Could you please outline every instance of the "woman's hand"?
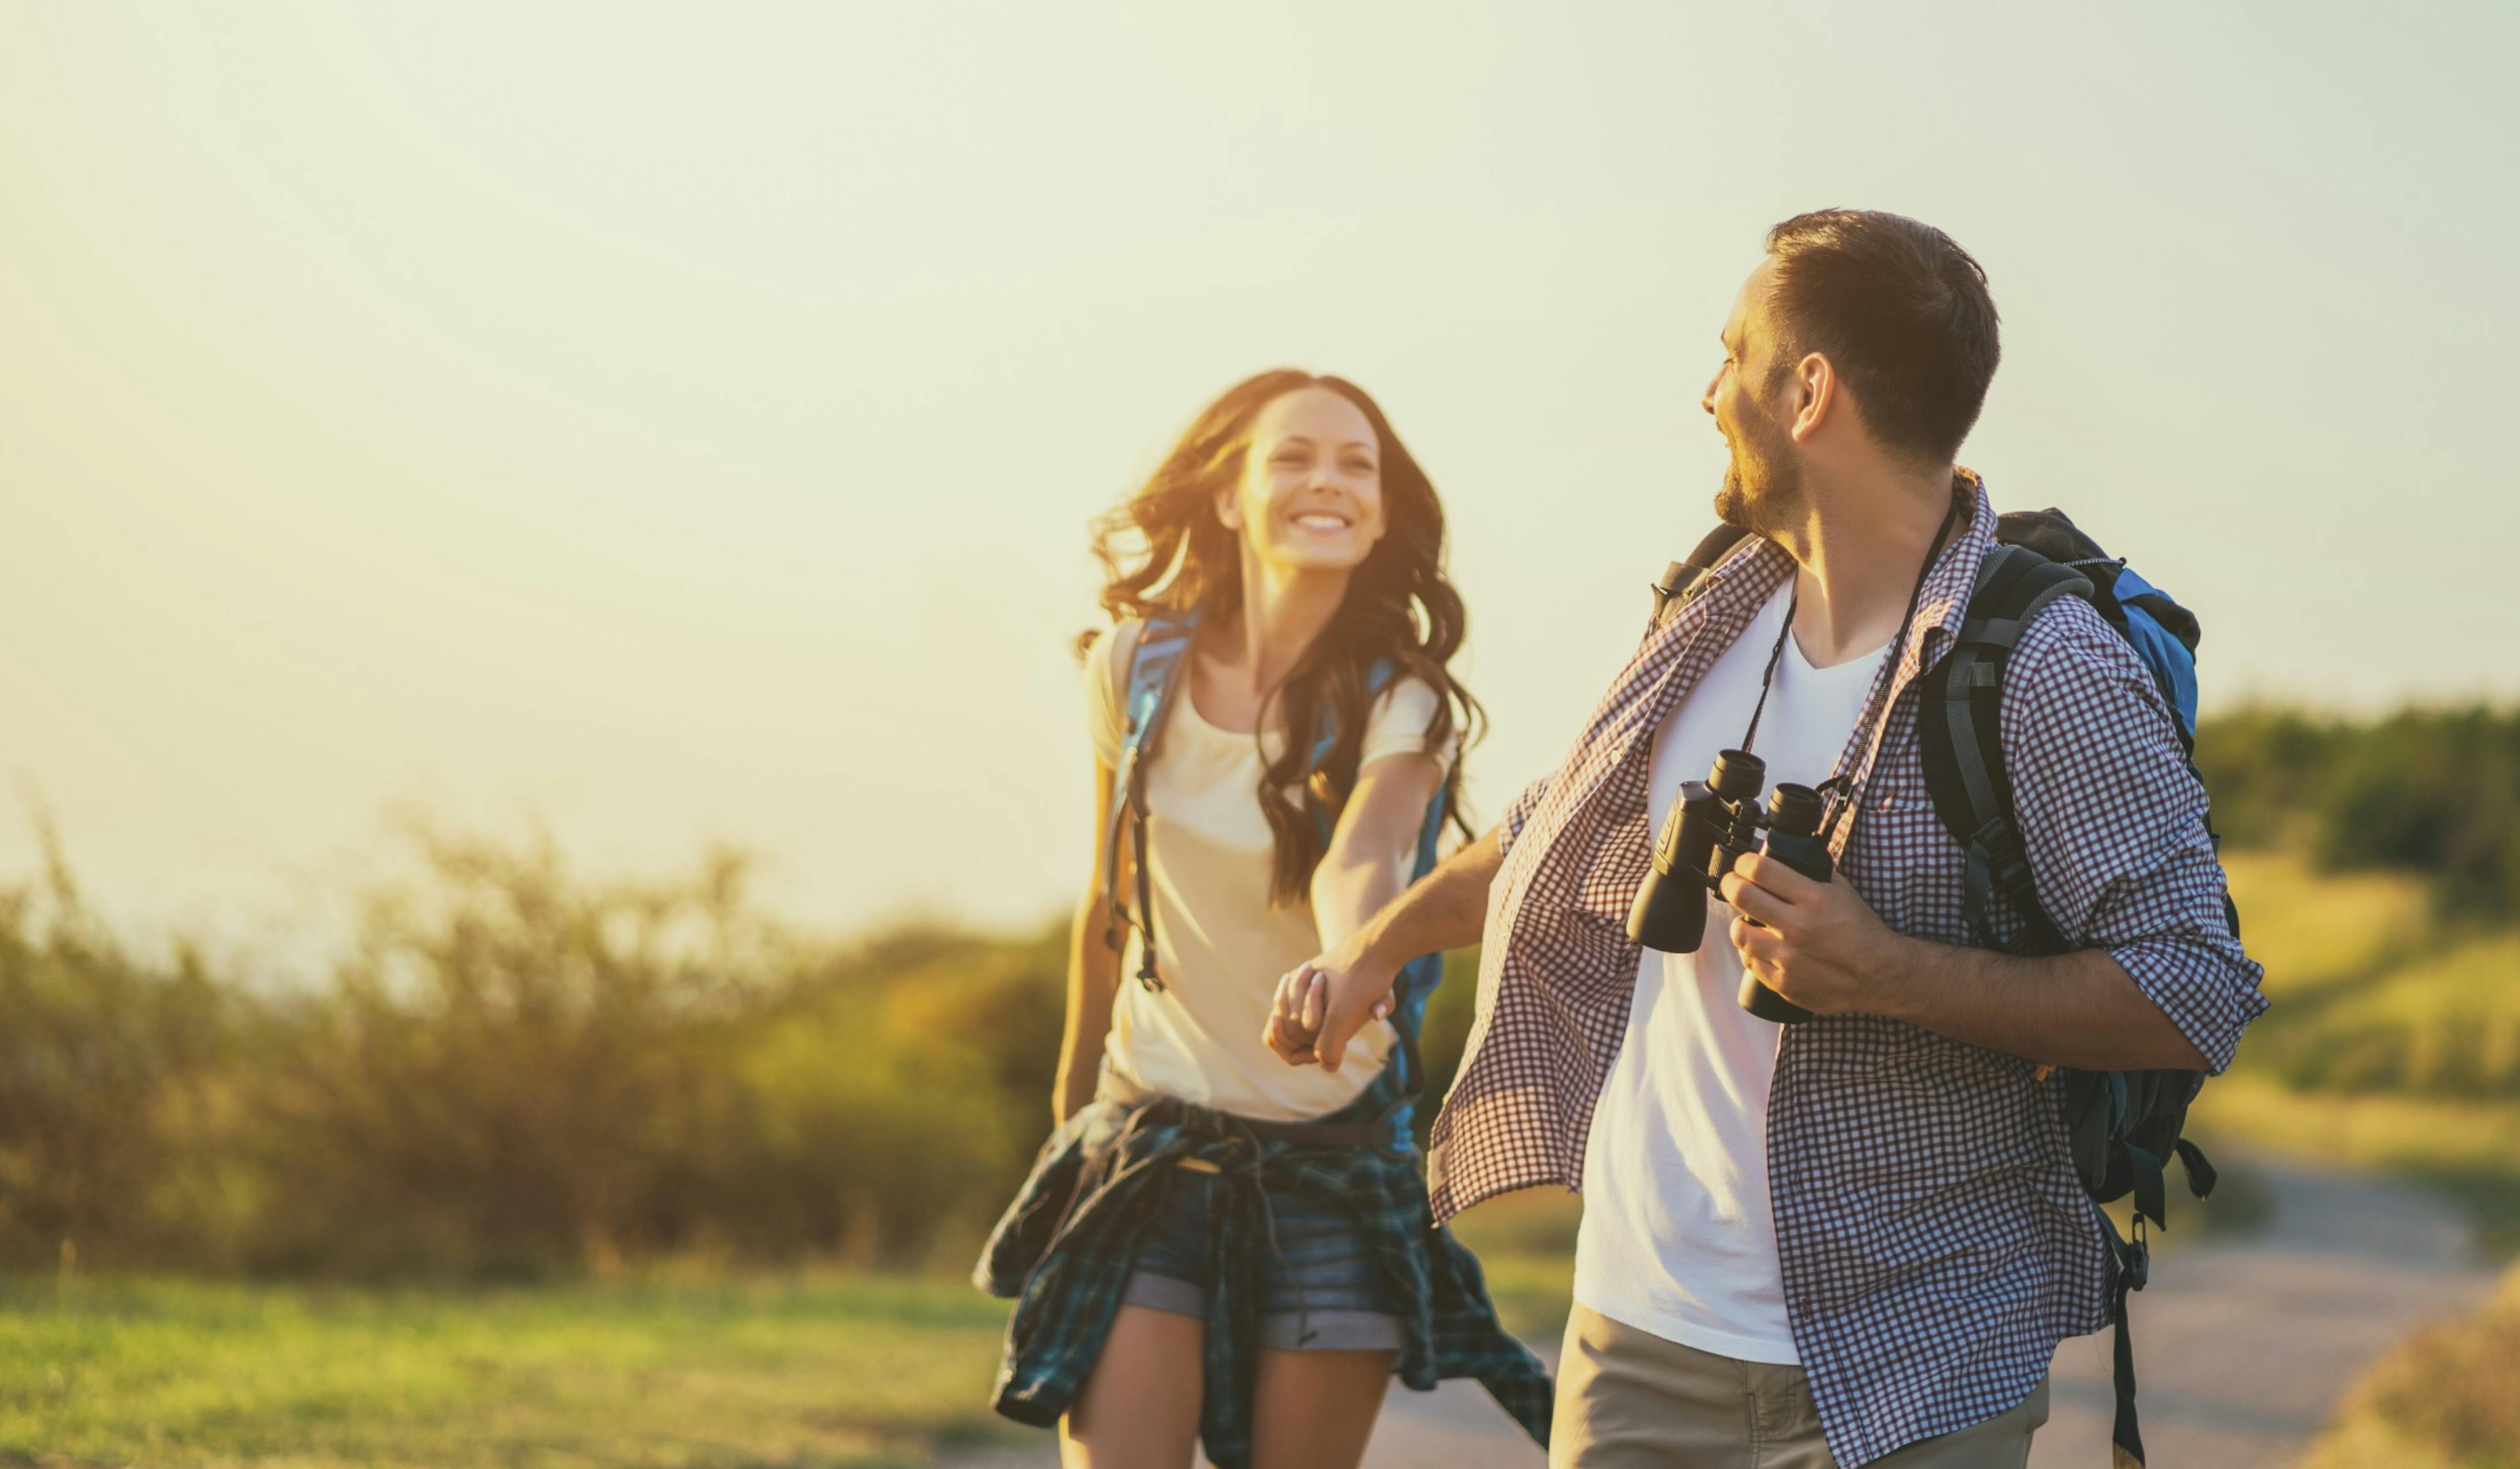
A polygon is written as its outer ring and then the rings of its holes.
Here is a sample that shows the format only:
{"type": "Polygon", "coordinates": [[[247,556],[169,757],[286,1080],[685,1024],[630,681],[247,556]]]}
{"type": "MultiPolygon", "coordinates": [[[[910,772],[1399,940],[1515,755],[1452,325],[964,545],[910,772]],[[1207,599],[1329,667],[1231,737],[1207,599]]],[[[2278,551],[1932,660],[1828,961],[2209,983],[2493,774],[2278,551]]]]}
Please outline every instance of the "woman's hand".
{"type": "Polygon", "coordinates": [[[1392,1009],[1391,987],[1397,973],[1380,974],[1359,957],[1326,953],[1281,977],[1270,1016],[1264,1027],[1263,1043],[1290,1065],[1319,1063],[1337,1071],[1349,1041],[1367,1022],[1387,1018],[1392,1009]]]}

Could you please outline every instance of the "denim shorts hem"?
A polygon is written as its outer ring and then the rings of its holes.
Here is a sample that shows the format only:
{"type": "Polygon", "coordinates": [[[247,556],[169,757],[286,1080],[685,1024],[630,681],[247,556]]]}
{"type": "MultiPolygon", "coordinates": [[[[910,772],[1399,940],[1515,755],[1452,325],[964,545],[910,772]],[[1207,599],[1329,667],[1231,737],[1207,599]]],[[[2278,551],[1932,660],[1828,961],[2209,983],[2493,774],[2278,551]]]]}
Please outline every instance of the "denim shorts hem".
{"type": "MultiPolygon", "coordinates": [[[[1402,1344],[1401,1323],[1396,1316],[1381,1313],[1348,1310],[1266,1313],[1259,1322],[1259,1344],[1262,1349],[1280,1351],[1398,1351],[1402,1344]]],[[[1123,1292],[1122,1303],[1200,1319],[1207,1315],[1206,1292],[1198,1284],[1155,1271],[1141,1269],[1133,1271],[1123,1292]]]]}
{"type": "Polygon", "coordinates": [[[1122,1298],[1123,1304],[1140,1306],[1172,1313],[1203,1318],[1207,1314],[1206,1292],[1195,1282],[1139,1268],[1129,1276],[1122,1298]]]}

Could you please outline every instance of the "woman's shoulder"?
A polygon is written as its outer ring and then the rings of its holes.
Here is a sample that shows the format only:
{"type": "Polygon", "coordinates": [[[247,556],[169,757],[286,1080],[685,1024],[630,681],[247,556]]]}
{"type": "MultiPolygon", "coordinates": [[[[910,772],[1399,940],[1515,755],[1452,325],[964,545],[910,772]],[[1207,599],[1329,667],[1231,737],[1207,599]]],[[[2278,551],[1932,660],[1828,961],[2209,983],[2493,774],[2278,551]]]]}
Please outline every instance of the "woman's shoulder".
{"type": "Polygon", "coordinates": [[[1369,704],[1369,723],[1377,725],[1390,721],[1415,722],[1421,730],[1432,723],[1435,713],[1445,702],[1444,694],[1426,678],[1414,672],[1403,672],[1384,680],[1369,704]]]}
{"type": "Polygon", "coordinates": [[[1447,711],[1447,696],[1425,678],[1406,672],[1390,680],[1370,705],[1362,754],[1367,762],[1386,754],[1415,751],[1435,754],[1439,765],[1448,765],[1459,743],[1459,717],[1451,721],[1454,727],[1440,750],[1426,750],[1427,737],[1447,711]]]}
{"type": "Polygon", "coordinates": [[[1088,714],[1088,727],[1099,754],[1106,764],[1116,762],[1122,737],[1122,719],[1130,662],[1144,627],[1143,619],[1128,617],[1093,635],[1083,649],[1083,669],[1088,714]]]}

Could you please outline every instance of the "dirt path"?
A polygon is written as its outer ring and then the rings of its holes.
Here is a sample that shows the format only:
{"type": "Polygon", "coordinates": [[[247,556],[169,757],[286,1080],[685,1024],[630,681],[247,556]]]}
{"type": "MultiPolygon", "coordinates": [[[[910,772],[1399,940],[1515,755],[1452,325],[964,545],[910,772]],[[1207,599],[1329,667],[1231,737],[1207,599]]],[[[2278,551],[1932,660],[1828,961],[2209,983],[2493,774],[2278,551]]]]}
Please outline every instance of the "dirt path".
{"type": "MultiPolygon", "coordinates": [[[[2255,1158],[2251,1164],[2272,1193],[2272,1215],[2263,1232],[2164,1253],[2132,1307],[2143,1435],[2153,1469],[2271,1469],[2291,1463],[2324,1424],[2337,1400],[2366,1365],[2419,1323],[2477,1305],[2490,1291],[2494,1272],[2476,1258],[2460,1216],[2428,1193],[2356,1173],[2255,1158]]],[[[2105,1333],[2065,1343],[2055,1356],[2051,1424],[2035,1439],[2032,1469],[2105,1469],[2109,1462],[2109,1336],[2105,1333]]]]}
{"type": "MultiPolygon", "coordinates": [[[[2250,1161],[2271,1195],[2271,1217],[2262,1231],[2171,1250],[2155,1263],[2151,1288],[2135,1300],[2135,1326],[2144,1437],[2153,1469],[2272,1469],[2292,1462],[2321,1427],[2339,1395],[2374,1358],[2425,1320],[2473,1306],[2487,1295],[2494,1272],[2471,1255],[2466,1227],[2452,1209],[2419,1190],[2362,1175],[2261,1158],[2250,1161]]],[[[1366,1461],[1369,1469],[1455,1469],[1542,1465],[1544,1459],[1474,1384],[1449,1383],[1435,1394],[1393,1391],[1366,1461]]],[[[2031,1469],[2108,1469],[2110,1412],[2108,1335],[2066,1342],[2055,1356],[2052,1421],[2037,1438],[2031,1469]]],[[[1055,1469],[1057,1457],[1045,1435],[1039,1445],[957,1460],[954,1469],[1055,1469]]]]}

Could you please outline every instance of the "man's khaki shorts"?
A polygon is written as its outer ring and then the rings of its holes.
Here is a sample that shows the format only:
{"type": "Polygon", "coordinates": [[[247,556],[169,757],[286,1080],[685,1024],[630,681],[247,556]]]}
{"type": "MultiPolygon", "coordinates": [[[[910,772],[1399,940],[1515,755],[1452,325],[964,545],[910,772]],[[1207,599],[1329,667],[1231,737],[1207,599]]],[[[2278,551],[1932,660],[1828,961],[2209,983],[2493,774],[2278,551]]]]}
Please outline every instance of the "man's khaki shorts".
{"type": "MultiPolygon", "coordinates": [[[[1803,1368],[1740,1361],[1672,1342],[1576,1306],[1570,1316],[1558,1368],[1550,1462],[1553,1469],[1833,1469],[1803,1368]]],[[[1983,1423],[1916,1443],[1872,1462],[1867,1469],[2024,1469],[2033,1434],[2048,1417],[2048,1388],[2045,1377],[2020,1403],[1983,1423]]]]}

